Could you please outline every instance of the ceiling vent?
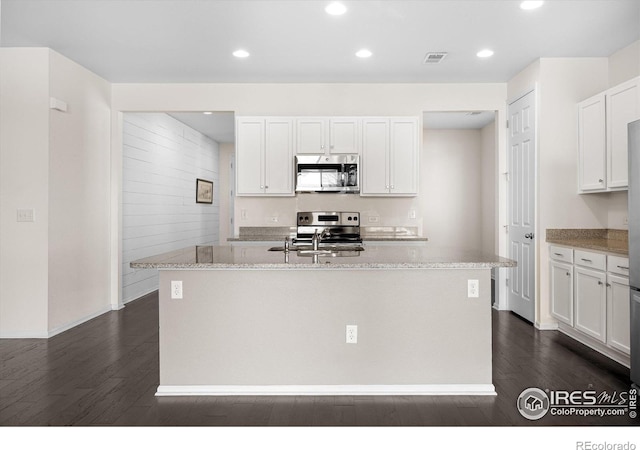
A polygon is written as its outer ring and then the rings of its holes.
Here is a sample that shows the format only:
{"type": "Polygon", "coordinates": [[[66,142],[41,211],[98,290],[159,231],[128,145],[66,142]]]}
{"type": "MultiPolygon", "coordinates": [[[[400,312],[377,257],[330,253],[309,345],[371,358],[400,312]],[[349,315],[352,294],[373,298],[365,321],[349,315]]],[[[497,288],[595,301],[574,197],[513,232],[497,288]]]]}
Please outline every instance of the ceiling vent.
{"type": "Polygon", "coordinates": [[[426,64],[435,64],[439,63],[447,56],[447,52],[429,52],[431,53],[427,53],[424,59],[423,63],[426,64]]]}

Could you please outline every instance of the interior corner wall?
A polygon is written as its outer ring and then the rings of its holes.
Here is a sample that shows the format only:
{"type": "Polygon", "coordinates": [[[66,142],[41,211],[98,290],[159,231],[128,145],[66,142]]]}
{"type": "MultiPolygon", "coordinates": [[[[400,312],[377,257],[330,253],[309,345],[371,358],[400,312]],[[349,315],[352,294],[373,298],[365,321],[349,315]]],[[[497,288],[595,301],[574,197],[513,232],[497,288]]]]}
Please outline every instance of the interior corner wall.
{"type": "Polygon", "coordinates": [[[50,109],[49,146],[49,300],[48,319],[49,335],[55,334],[111,309],[109,295],[109,243],[110,193],[109,189],[110,129],[110,83],[58,53],[50,51],[50,96],[63,101],[69,106],[66,112],[50,109]]]}
{"type": "Polygon", "coordinates": [[[220,239],[219,226],[220,194],[219,144],[166,114],[160,113],[125,113],[123,125],[122,257],[122,298],[125,303],[158,289],[158,271],[150,269],[133,269],[129,267],[130,261],[194,245],[217,245],[220,239]],[[196,204],[195,191],[197,178],[214,181],[214,204],[196,204]]]}
{"type": "Polygon", "coordinates": [[[609,78],[609,87],[613,87],[619,84],[635,77],[640,76],[640,39],[610,55],[609,60],[608,76],[609,78]]]}
{"type": "Polygon", "coordinates": [[[0,337],[46,337],[48,330],[48,237],[49,127],[49,50],[41,48],[17,49],[3,47],[0,52],[0,274],[0,337]],[[35,218],[34,222],[17,222],[17,209],[33,209],[35,218]]]}

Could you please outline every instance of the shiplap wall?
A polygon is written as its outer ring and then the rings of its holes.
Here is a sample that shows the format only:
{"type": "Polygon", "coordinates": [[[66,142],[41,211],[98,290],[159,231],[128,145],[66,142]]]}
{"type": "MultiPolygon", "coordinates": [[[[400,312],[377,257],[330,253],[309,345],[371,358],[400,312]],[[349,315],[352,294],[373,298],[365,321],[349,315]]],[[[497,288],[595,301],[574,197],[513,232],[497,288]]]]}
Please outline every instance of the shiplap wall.
{"type": "Polygon", "coordinates": [[[123,228],[122,258],[123,262],[122,298],[124,303],[140,297],[158,288],[158,270],[131,269],[128,264],[134,260],[194,245],[216,245],[219,241],[219,172],[218,168],[219,152],[218,143],[165,114],[157,113],[125,113],[124,117],[122,214],[123,228]],[[212,205],[195,203],[196,177],[214,182],[214,200],[212,205]]]}

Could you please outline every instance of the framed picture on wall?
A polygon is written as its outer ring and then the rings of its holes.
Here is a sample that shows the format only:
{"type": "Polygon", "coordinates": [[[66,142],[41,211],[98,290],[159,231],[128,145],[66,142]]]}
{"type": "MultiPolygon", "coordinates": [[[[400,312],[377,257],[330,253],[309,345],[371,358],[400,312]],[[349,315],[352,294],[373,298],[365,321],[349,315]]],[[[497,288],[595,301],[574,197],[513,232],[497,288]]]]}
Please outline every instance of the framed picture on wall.
{"type": "Polygon", "coordinates": [[[211,204],[213,203],[213,183],[214,182],[202,179],[196,179],[196,203],[200,203],[211,204]]]}

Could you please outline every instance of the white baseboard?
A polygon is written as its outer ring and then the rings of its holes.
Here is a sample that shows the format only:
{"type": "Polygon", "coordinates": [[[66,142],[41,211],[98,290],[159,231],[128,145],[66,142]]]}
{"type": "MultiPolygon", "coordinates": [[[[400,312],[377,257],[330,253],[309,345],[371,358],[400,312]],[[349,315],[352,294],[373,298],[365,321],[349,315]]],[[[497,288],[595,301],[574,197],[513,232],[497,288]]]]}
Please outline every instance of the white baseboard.
{"type": "Polygon", "coordinates": [[[128,303],[139,299],[159,290],[158,286],[151,289],[142,293],[136,294],[136,296],[122,300],[122,308],[128,303]]]}
{"type": "Polygon", "coordinates": [[[617,351],[588,336],[568,325],[561,323],[558,329],[561,332],[583,344],[593,349],[624,366],[628,368],[630,367],[630,356],[617,351]]]}
{"type": "Polygon", "coordinates": [[[50,338],[54,336],[70,329],[81,324],[112,310],[111,305],[101,308],[101,309],[93,313],[82,318],[66,324],[49,331],[47,337],[50,338]]]}
{"type": "Polygon", "coordinates": [[[542,331],[553,331],[558,330],[558,323],[556,322],[536,322],[534,327],[542,331]]]}
{"type": "Polygon", "coordinates": [[[91,314],[48,331],[49,332],[27,332],[21,331],[6,333],[0,333],[0,338],[5,339],[31,339],[29,338],[45,339],[50,338],[70,329],[92,319],[112,310],[111,304],[91,314]]]}
{"type": "Polygon", "coordinates": [[[236,396],[245,395],[249,396],[290,395],[310,396],[345,395],[353,396],[395,395],[459,395],[492,396],[497,395],[493,384],[446,384],[442,385],[247,385],[159,385],[155,396],[236,396]]]}

